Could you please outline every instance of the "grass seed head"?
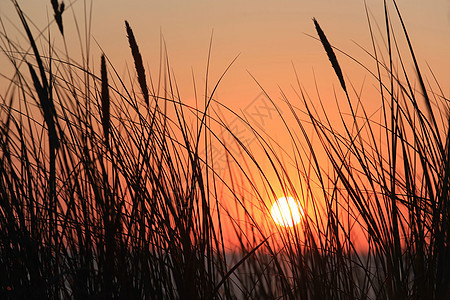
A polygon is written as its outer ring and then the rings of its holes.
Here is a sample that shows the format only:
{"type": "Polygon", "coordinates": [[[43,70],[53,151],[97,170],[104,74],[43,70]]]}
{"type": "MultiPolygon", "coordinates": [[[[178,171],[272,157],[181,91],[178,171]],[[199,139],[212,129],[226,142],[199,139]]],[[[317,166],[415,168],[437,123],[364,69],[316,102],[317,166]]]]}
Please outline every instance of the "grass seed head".
{"type": "Polygon", "coordinates": [[[103,54],[101,57],[101,97],[102,123],[105,139],[105,143],[109,146],[109,140],[110,120],[110,98],[109,93],[107,73],[105,57],[103,54]]]}
{"type": "Polygon", "coordinates": [[[315,18],[313,18],[316,30],[318,34],[322,44],[331,63],[340,82],[341,86],[345,92],[347,92],[345,83],[340,66],[338,62],[335,54],[330,43],[329,42],[320,26],[315,18]]]}
{"type": "Polygon", "coordinates": [[[145,101],[148,107],[149,104],[149,96],[148,89],[146,81],[145,69],[143,65],[142,58],[132,30],[127,21],[125,21],[126,29],[128,37],[128,39],[132,54],[135,64],[136,72],[137,70],[138,81],[145,100],[145,101]]]}

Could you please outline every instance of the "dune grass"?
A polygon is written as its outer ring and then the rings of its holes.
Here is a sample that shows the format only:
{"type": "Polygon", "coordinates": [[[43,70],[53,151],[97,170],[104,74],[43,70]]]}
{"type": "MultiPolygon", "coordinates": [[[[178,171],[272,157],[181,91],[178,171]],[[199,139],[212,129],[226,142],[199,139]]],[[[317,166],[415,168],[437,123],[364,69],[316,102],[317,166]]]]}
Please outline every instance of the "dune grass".
{"type": "MultiPolygon", "coordinates": [[[[317,19],[312,24],[338,78],[343,94],[335,93],[337,103],[342,94],[348,108],[341,107],[339,127],[331,122],[321,98],[315,100],[298,84],[297,99],[290,99],[281,91],[290,114],[279,114],[293,149],[292,156],[284,156],[270,137],[252,125],[244,116],[227,110],[253,132],[256,144],[265,155],[256,158],[251,150],[214,111],[214,94],[227,69],[204,99],[203,109],[186,106],[180,98],[167,56],[163,55],[158,81],[148,78],[131,23],[125,21],[124,42],[128,41],[136,73],[121,79],[106,53],[91,61],[88,45],[80,63],[73,61],[66,46],[61,52],[51,43],[50,34],[59,33],[64,42],[64,3],[51,0],[57,31],[51,26],[34,34],[28,19],[16,1],[12,0],[22,24],[27,43],[19,44],[3,30],[1,34],[2,53],[13,66],[14,74],[3,74],[10,80],[6,92],[2,95],[0,137],[0,297],[6,299],[30,298],[109,299],[245,299],[443,299],[450,296],[449,204],[450,194],[450,123],[448,100],[436,83],[437,93],[423,76],[396,1],[390,15],[385,1],[385,49],[380,49],[372,29],[372,18],[367,17],[373,48],[366,50],[375,67],[360,64],[378,85],[379,119],[369,115],[364,107],[364,98],[345,76],[338,59],[349,55],[333,47],[317,19]],[[269,234],[253,210],[268,214],[267,198],[274,197],[277,185],[286,193],[305,200],[305,215],[301,225],[269,234]],[[218,125],[235,139],[240,155],[227,151],[229,178],[216,171],[213,156],[207,145],[213,142],[228,146],[214,130],[218,125]],[[232,253],[227,241],[230,231],[236,244],[232,253]],[[399,35],[406,40],[407,52],[400,51],[399,35]],[[395,18],[402,25],[397,32],[391,18],[395,18]],[[362,240],[365,246],[363,252],[356,243],[362,240]],[[406,71],[412,63],[414,72],[406,71]]],[[[276,111],[281,110],[266,92],[276,111]]]]}

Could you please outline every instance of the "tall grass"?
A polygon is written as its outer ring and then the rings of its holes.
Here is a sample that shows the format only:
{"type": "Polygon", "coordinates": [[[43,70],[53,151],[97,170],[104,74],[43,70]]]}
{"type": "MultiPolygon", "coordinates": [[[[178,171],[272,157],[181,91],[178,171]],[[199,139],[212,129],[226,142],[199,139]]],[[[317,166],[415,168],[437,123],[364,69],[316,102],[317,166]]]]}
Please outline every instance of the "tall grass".
{"type": "MultiPolygon", "coordinates": [[[[148,81],[136,38],[129,23],[125,21],[124,42],[128,41],[136,71],[130,78],[121,78],[105,52],[91,62],[88,46],[80,64],[72,60],[69,50],[58,51],[49,38],[53,26],[34,34],[26,16],[16,1],[12,0],[27,38],[25,46],[14,41],[5,30],[1,33],[2,53],[14,67],[6,93],[2,96],[0,136],[0,297],[6,299],[31,298],[222,299],[244,298],[263,299],[289,298],[316,299],[443,299],[450,296],[449,207],[450,154],[449,111],[447,96],[426,85],[402,17],[394,0],[392,17],[385,2],[385,53],[378,47],[371,18],[367,17],[373,48],[366,51],[374,65],[360,64],[378,85],[380,111],[377,119],[364,109],[364,98],[344,75],[345,70],[338,61],[347,54],[334,47],[315,18],[313,23],[343,91],[346,108],[340,106],[340,125],[332,123],[321,98],[312,99],[299,83],[295,101],[280,93],[290,113],[282,115],[276,103],[265,93],[279,114],[293,149],[290,155],[280,151],[273,138],[236,113],[227,110],[253,133],[257,146],[264,154],[256,157],[251,149],[214,110],[214,93],[225,72],[205,99],[203,110],[185,105],[180,97],[165,54],[159,74],[163,86],[148,81]],[[270,213],[267,200],[275,197],[278,186],[286,194],[303,199],[305,214],[301,225],[288,229],[267,230],[268,224],[257,217],[270,213]],[[240,154],[227,150],[228,176],[218,173],[208,143],[230,146],[213,130],[218,125],[234,138],[240,154]],[[406,39],[407,52],[402,52],[398,33],[406,39]],[[401,24],[400,34],[395,29],[393,17],[401,24]],[[229,234],[236,250],[230,252],[229,234]],[[135,93],[135,75],[140,92],[135,93]],[[414,66],[413,73],[407,71],[410,63],[414,66]]],[[[64,44],[63,18],[64,4],[51,0],[55,21],[64,44]]]]}

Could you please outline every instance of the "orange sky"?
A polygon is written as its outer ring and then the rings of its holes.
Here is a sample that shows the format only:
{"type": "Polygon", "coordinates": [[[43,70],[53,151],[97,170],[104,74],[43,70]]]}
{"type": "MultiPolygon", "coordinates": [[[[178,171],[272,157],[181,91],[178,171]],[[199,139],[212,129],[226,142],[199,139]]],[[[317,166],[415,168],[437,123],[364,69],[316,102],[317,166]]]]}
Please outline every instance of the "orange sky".
{"type": "MultiPolygon", "coordinates": [[[[276,1],[261,0],[257,1],[210,1],[205,0],[183,1],[115,0],[97,0],[92,3],[92,35],[121,74],[125,73],[125,63],[132,67],[132,60],[126,37],[124,20],[128,20],[134,32],[145,63],[149,65],[152,76],[157,77],[160,57],[160,34],[165,38],[171,66],[175,74],[183,99],[193,105],[192,70],[195,75],[197,87],[201,96],[204,90],[206,61],[211,34],[214,30],[211,65],[210,82],[214,83],[232,60],[239,54],[238,59],[221,84],[215,98],[236,111],[252,112],[254,100],[262,104],[268,99],[260,98],[261,90],[247,72],[250,72],[282,107],[282,111],[287,112],[287,107],[281,104],[279,87],[293,100],[297,101],[290,85],[297,86],[292,66],[294,64],[300,77],[301,83],[311,95],[315,96],[314,75],[324,100],[332,96],[333,87],[338,87],[338,81],[320,43],[305,34],[317,35],[311,18],[316,17],[332,44],[365,63],[373,71],[375,66],[354,42],[370,50],[370,42],[363,1],[346,0],[300,1],[296,0],[276,1]]],[[[450,2],[446,0],[398,0],[404,19],[425,76],[430,76],[425,70],[427,62],[437,77],[445,93],[450,93],[450,2]]],[[[77,0],[64,14],[66,36],[71,36],[69,48],[76,58],[80,53],[73,22],[72,9],[81,27],[83,25],[85,3],[89,12],[90,1],[77,0]]],[[[45,0],[21,1],[22,10],[35,22],[37,27],[43,28],[53,17],[49,1],[45,0]]],[[[21,38],[13,27],[20,24],[10,1],[2,0],[0,4],[0,15],[11,38],[21,38]]],[[[338,55],[345,77],[359,88],[367,75],[354,63],[342,55],[338,55]]],[[[278,138],[278,142],[283,146],[283,139],[288,139],[287,134],[279,134],[283,124],[271,117],[258,124],[271,135],[278,138]]],[[[383,29],[382,1],[367,0],[368,7],[383,29]]],[[[91,53],[95,66],[99,66],[100,50],[92,40],[91,53]]],[[[372,102],[368,91],[365,98],[367,107],[375,111],[378,105],[372,102]]],[[[1,56],[0,61],[1,66],[7,66],[8,62],[1,56]]],[[[4,79],[0,79],[0,90],[3,94],[4,79]]],[[[60,37],[55,35],[55,42],[60,41],[60,37]]],[[[233,122],[233,118],[229,116],[228,121],[233,122]]],[[[371,82],[367,89],[371,90],[371,82]]]]}
{"type": "MultiPolygon", "coordinates": [[[[191,68],[193,69],[199,86],[203,86],[206,61],[210,36],[214,29],[211,70],[211,81],[215,81],[233,58],[240,53],[239,58],[223,82],[217,96],[237,110],[258,95],[259,89],[247,73],[253,74],[262,85],[278,97],[278,85],[287,91],[295,81],[291,62],[296,66],[306,87],[313,86],[313,69],[324,90],[338,83],[320,44],[303,33],[316,35],[311,18],[316,17],[332,44],[361,60],[367,59],[365,54],[352,42],[354,41],[367,48],[370,46],[363,1],[346,0],[302,1],[290,0],[279,2],[265,0],[255,1],[217,1],[197,0],[191,1],[95,0],[92,6],[92,34],[119,70],[124,70],[124,62],[130,63],[131,59],[126,38],[123,21],[128,20],[134,31],[145,61],[149,64],[152,74],[156,75],[159,62],[160,32],[165,37],[171,64],[184,97],[192,98],[191,68]]],[[[438,78],[450,78],[450,62],[447,58],[450,51],[450,2],[443,0],[429,1],[423,0],[401,1],[399,3],[418,55],[423,66],[428,62],[438,78]]],[[[22,8],[40,29],[53,17],[49,0],[21,1],[22,8]]],[[[20,24],[9,0],[0,2],[0,14],[9,29],[8,19],[15,25],[20,24]]],[[[66,12],[65,23],[67,34],[72,34],[74,45],[79,45],[75,35],[72,12],[70,7],[66,12]]],[[[368,0],[367,4],[382,26],[382,1],[368,0]]],[[[85,1],[89,9],[90,1],[78,0],[72,6],[79,23],[83,22],[85,1]]],[[[339,56],[344,73],[357,82],[359,76],[352,76],[355,65],[339,56]]],[[[92,54],[99,52],[96,45],[92,42],[92,54]]],[[[447,83],[443,79],[441,84],[449,90],[447,83]]]]}

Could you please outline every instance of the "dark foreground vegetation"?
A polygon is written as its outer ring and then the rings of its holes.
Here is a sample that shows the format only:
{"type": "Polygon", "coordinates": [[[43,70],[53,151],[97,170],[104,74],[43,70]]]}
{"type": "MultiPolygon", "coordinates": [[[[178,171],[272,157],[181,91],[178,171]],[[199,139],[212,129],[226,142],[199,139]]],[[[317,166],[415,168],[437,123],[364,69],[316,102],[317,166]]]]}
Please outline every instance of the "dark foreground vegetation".
{"type": "MultiPolygon", "coordinates": [[[[436,79],[430,83],[423,77],[396,2],[385,5],[383,48],[379,46],[371,28],[373,20],[367,18],[373,43],[370,55],[373,65],[361,65],[378,85],[379,118],[375,120],[364,110],[364,100],[344,76],[335,54],[346,55],[331,46],[317,21],[313,24],[339,82],[349,114],[341,114],[340,132],[329,120],[321,100],[312,100],[299,84],[298,99],[290,100],[282,94],[291,113],[281,118],[292,141],[293,163],[288,166],[263,135],[254,127],[254,137],[286,193],[301,195],[311,203],[300,227],[279,232],[280,238],[275,241],[253,217],[243,194],[215,171],[213,158],[205,145],[220,141],[211,124],[218,124],[228,131],[227,124],[209,114],[219,82],[206,88],[201,109],[183,105],[165,55],[158,80],[149,77],[130,24],[125,23],[123,38],[130,46],[135,72],[129,79],[120,77],[105,54],[92,66],[88,46],[82,63],[75,62],[67,49],[60,51],[52,42],[57,33],[65,43],[64,26],[65,8],[62,2],[51,0],[54,18],[48,29],[36,30],[16,1],[12,0],[20,20],[26,43],[21,44],[1,30],[1,53],[9,60],[13,73],[2,74],[10,83],[1,98],[0,153],[0,298],[149,299],[271,299],[442,299],[450,297],[450,206],[450,117],[448,100],[440,89],[436,79]],[[230,201],[244,213],[241,224],[221,201],[223,186],[232,197],[230,201]],[[239,251],[229,252],[225,235],[231,228],[239,251]],[[364,239],[367,246],[362,252],[355,247],[356,227],[360,228],[358,239],[364,239]],[[302,186],[296,187],[288,169],[293,166],[302,186]],[[409,50],[401,53],[400,36],[409,50]],[[311,138],[306,128],[314,128],[315,142],[311,138]]],[[[259,202],[273,190],[259,159],[235,136],[245,162],[229,153],[229,164],[238,180],[246,181],[259,202]],[[265,187],[252,185],[253,177],[262,178],[265,187]],[[253,165],[254,174],[245,173],[247,165],[253,165]]]]}

